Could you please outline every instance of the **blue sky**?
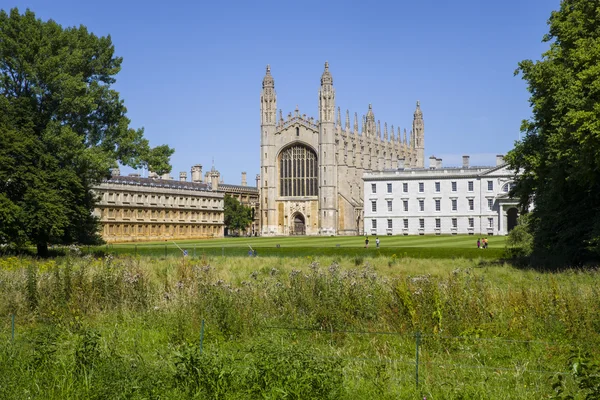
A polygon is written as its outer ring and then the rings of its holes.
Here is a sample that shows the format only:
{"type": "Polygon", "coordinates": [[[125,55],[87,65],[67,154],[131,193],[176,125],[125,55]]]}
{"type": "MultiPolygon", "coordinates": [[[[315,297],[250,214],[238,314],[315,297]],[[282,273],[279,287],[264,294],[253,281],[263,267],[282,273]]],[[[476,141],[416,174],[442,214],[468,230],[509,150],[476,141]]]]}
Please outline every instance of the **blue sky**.
{"type": "Polygon", "coordinates": [[[317,118],[318,90],[324,62],[329,62],[336,92],[336,106],[363,115],[371,102],[377,119],[409,130],[416,101],[420,99],[425,121],[425,154],[443,158],[443,165],[459,165],[461,154],[470,154],[472,164],[494,165],[494,155],[507,153],[518,138],[521,120],[531,115],[525,81],[512,75],[520,60],[539,59],[548,46],[540,41],[548,29],[546,23],[551,11],[559,7],[559,0],[441,0],[356,2],[352,1],[184,1],[154,2],[129,0],[93,2],[77,0],[4,0],[1,7],[6,10],[16,6],[22,12],[28,7],[44,20],[53,19],[64,26],[85,25],[97,35],[111,35],[117,55],[125,58],[115,86],[125,101],[133,127],[143,127],[152,145],[167,144],[176,150],[172,160],[174,178],[198,162],[208,171],[213,161],[226,183],[239,184],[242,171],[247,171],[250,185],[259,171],[260,122],[259,97],[266,64],[271,64],[279,106],[285,116],[298,105],[301,113],[317,118]]]}

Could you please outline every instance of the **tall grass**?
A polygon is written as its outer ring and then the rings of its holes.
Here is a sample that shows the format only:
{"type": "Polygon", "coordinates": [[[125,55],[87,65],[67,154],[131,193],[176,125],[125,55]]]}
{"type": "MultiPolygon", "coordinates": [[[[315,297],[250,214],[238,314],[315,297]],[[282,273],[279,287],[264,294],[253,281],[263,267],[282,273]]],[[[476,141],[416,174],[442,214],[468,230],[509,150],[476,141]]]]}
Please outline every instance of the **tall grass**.
{"type": "MultiPolygon", "coordinates": [[[[97,258],[86,256],[42,261],[26,258],[0,258],[0,398],[243,398],[346,399],[379,398],[540,398],[553,395],[552,378],[566,369],[574,348],[600,358],[600,284],[598,271],[568,271],[558,274],[543,274],[479,260],[455,259],[445,261],[396,257],[329,257],[275,258],[220,257],[155,259],[125,256],[97,258]],[[420,386],[415,387],[415,333],[420,332],[420,386]],[[16,341],[10,342],[10,314],[17,315],[16,341]],[[201,348],[200,341],[202,319],[207,321],[201,348]]],[[[576,383],[567,373],[563,390],[576,391],[576,383]]]]}

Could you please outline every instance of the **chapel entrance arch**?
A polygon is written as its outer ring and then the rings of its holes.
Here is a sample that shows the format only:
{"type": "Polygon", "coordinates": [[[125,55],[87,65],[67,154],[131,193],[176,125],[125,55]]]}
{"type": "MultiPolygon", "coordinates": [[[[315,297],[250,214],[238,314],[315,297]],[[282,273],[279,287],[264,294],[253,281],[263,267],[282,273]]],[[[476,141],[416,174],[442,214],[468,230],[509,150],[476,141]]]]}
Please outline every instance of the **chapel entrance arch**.
{"type": "Polygon", "coordinates": [[[518,212],[517,208],[511,207],[507,212],[507,231],[509,232],[513,229],[514,229],[517,224],[518,212]]]}
{"type": "Polygon", "coordinates": [[[292,226],[290,227],[290,231],[292,235],[305,235],[306,233],[306,226],[305,217],[299,212],[296,213],[292,215],[292,226]]]}

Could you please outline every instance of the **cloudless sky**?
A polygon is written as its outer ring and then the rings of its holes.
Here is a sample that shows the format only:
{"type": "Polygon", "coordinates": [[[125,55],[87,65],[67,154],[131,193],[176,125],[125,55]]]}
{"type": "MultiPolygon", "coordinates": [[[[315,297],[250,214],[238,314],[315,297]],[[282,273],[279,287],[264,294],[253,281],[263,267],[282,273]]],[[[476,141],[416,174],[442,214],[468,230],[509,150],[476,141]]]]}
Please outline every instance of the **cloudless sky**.
{"type": "Polygon", "coordinates": [[[6,10],[17,6],[22,13],[29,7],[41,20],[53,19],[65,27],[83,24],[96,35],[111,35],[117,55],[125,58],[115,86],[124,100],[134,128],[143,127],[151,145],[167,144],[174,148],[172,176],[178,180],[180,171],[189,172],[192,165],[200,163],[206,172],[214,164],[226,183],[239,184],[242,170],[248,172],[248,185],[253,185],[260,166],[260,93],[266,65],[270,63],[279,106],[285,116],[298,106],[301,112],[318,119],[318,92],[324,61],[329,62],[336,92],[336,106],[360,117],[366,113],[371,102],[377,120],[410,130],[416,101],[420,99],[425,123],[425,156],[434,155],[443,159],[444,166],[459,165],[463,154],[471,154],[471,165],[495,165],[495,154],[505,154],[519,137],[520,120],[530,117],[529,94],[522,78],[512,76],[518,62],[524,59],[539,59],[548,46],[540,41],[548,29],[546,22],[552,10],[558,9],[560,0],[473,0],[363,1],[158,1],[4,0],[0,7],[6,10]]]}

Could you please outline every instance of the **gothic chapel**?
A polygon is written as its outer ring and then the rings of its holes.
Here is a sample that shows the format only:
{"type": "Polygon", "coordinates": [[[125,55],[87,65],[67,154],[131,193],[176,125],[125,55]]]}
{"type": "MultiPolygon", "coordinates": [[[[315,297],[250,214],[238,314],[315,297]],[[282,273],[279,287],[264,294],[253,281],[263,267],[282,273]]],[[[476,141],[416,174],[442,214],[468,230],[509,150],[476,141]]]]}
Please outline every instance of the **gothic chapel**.
{"type": "Polygon", "coordinates": [[[277,118],[277,97],[269,65],[262,83],[261,101],[261,165],[258,185],[260,190],[260,232],[263,236],[286,235],[358,235],[363,233],[363,173],[401,167],[424,168],[424,125],[422,113],[418,101],[411,129],[408,139],[405,128],[403,137],[399,127],[396,134],[393,124],[388,132],[388,124],[384,123],[383,133],[370,104],[366,116],[362,117],[360,131],[356,112],[352,127],[350,123],[350,113],[346,111],[345,122],[342,121],[339,106],[336,115],[333,79],[326,61],[319,91],[319,120],[300,114],[298,108],[284,119],[280,110],[277,118]]]}

